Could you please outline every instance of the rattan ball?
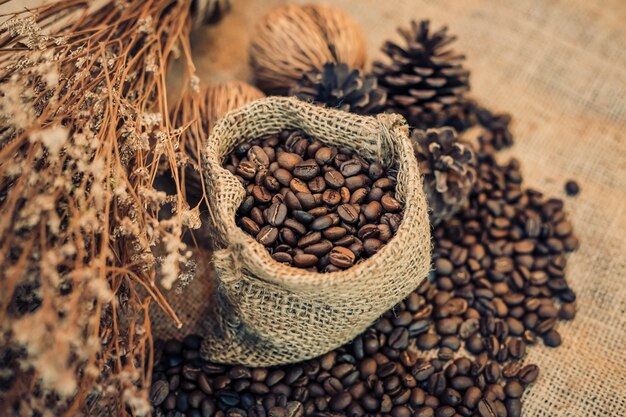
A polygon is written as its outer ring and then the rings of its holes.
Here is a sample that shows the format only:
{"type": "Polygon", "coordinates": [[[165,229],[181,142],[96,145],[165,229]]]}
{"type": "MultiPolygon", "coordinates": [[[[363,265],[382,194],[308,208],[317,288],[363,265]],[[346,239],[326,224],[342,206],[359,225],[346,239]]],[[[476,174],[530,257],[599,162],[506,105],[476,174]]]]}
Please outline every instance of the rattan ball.
{"type": "Polygon", "coordinates": [[[314,4],[301,6],[293,5],[285,5],[272,10],[258,22],[250,44],[250,59],[257,85],[266,92],[277,93],[286,93],[305,73],[314,69],[321,69],[326,62],[344,63],[355,69],[363,69],[366,62],[366,43],[362,29],[349,15],[337,8],[331,6],[314,4]]]}

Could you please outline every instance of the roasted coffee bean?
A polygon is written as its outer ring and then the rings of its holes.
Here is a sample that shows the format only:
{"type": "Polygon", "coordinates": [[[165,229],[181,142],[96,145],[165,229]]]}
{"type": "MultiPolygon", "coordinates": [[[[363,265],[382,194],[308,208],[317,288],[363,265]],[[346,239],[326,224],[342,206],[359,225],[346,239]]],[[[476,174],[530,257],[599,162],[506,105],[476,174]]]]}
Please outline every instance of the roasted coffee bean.
{"type": "Polygon", "coordinates": [[[249,180],[254,179],[257,173],[257,165],[249,161],[245,161],[238,165],[236,169],[236,173],[245,179],[249,180]]]}
{"type": "Polygon", "coordinates": [[[321,147],[316,151],[315,155],[315,159],[318,164],[323,165],[327,164],[328,163],[333,159],[336,154],[336,149],[332,149],[328,147],[321,147]]]}
{"type": "Polygon", "coordinates": [[[580,188],[577,182],[573,180],[568,180],[565,184],[565,190],[568,196],[574,196],[578,194],[580,190],[580,188]]]}
{"type": "Polygon", "coordinates": [[[400,211],[402,207],[402,204],[397,200],[393,197],[388,195],[383,195],[381,199],[381,203],[383,208],[388,212],[390,212],[394,213],[400,211]]]}
{"type": "Polygon", "coordinates": [[[301,253],[303,254],[296,254],[293,258],[293,265],[300,268],[306,268],[311,267],[317,264],[319,258],[313,254],[301,253]]]}
{"type": "Polygon", "coordinates": [[[325,215],[317,218],[311,223],[310,228],[315,231],[320,231],[328,228],[332,226],[333,222],[333,219],[329,215],[325,215]]]}
{"type": "Polygon", "coordinates": [[[340,167],[340,171],[343,176],[346,177],[350,177],[356,175],[360,173],[363,167],[358,161],[354,160],[350,160],[343,162],[340,167]]]}
{"type": "Polygon", "coordinates": [[[310,245],[304,248],[304,254],[312,254],[318,257],[318,258],[330,252],[333,247],[332,243],[327,240],[321,240],[320,242],[310,245]]]}
{"type": "Polygon", "coordinates": [[[491,401],[483,397],[478,403],[477,408],[478,412],[481,417],[498,417],[498,413],[497,413],[495,404],[491,401]]]}
{"type": "Polygon", "coordinates": [[[303,161],[296,164],[293,169],[293,173],[296,177],[307,181],[312,179],[317,176],[320,172],[320,168],[315,160],[314,159],[303,161]]]}
{"type": "Polygon", "coordinates": [[[277,203],[271,205],[268,209],[266,219],[268,223],[272,226],[278,226],[282,225],[286,218],[287,214],[287,206],[284,204],[275,204],[277,203]]]}
{"type": "Polygon", "coordinates": [[[321,193],[325,191],[326,189],[326,184],[324,178],[318,176],[309,181],[307,184],[309,188],[312,193],[321,193]]]}
{"type": "Polygon", "coordinates": [[[165,401],[169,394],[169,386],[167,381],[161,380],[153,383],[150,392],[150,401],[154,407],[158,406],[165,401]]]}
{"type": "Polygon", "coordinates": [[[302,235],[306,234],[306,227],[301,223],[296,220],[288,218],[283,222],[284,226],[289,228],[295,232],[300,235],[302,235]]]}
{"type": "Polygon", "coordinates": [[[378,239],[374,238],[369,238],[371,239],[365,239],[363,242],[363,248],[367,256],[372,256],[378,252],[382,247],[383,246],[383,242],[378,239]]]}
{"type": "Polygon", "coordinates": [[[298,155],[294,153],[285,152],[281,152],[281,153],[277,155],[276,159],[280,167],[285,169],[289,171],[293,171],[296,165],[302,161],[302,158],[298,155]]]}
{"type": "Polygon", "coordinates": [[[539,370],[537,366],[532,364],[522,367],[524,368],[520,369],[517,375],[519,379],[524,385],[528,385],[532,383],[538,378],[539,370]]]}
{"type": "Polygon", "coordinates": [[[352,204],[341,204],[337,209],[337,214],[340,216],[341,220],[347,223],[352,224],[357,222],[359,218],[359,208],[352,204]]]}
{"type": "Polygon", "coordinates": [[[382,212],[382,205],[377,201],[372,201],[366,205],[361,207],[361,211],[367,220],[371,222],[377,221],[380,217],[382,212]]]}
{"type": "Polygon", "coordinates": [[[339,411],[343,410],[348,407],[352,399],[351,395],[347,392],[343,392],[337,394],[332,397],[329,403],[330,408],[334,411],[339,411]]]}
{"type": "Polygon", "coordinates": [[[337,205],[341,202],[341,197],[340,193],[336,190],[332,189],[327,189],[323,192],[322,197],[322,201],[325,205],[329,207],[333,207],[337,205]]]}
{"type": "Polygon", "coordinates": [[[283,168],[280,168],[275,171],[274,170],[273,177],[284,187],[289,187],[290,184],[292,179],[293,179],[293,175],[287,170],[283,168]]]}
{"type": "Polygon", "coordinates": [[[345,236],[347,232],[348,231],[344,228],[339,226],[334,226],[324,230],[322,233],[324,237],[332,241],[335,241],[345,236]]]}
{"type": "Polygon", "coordinates": [[[355,261],[355,257],[354,253],[350,250],[346,248],[338,246],[333,248],[330,253],[329,258],[331,263],[336,266],[343,269],[348,268],[353,265],[355,261]]]}
{"type": "Polygon", "coordinates": [[[251,235],[255,237],[256,237],[260,230],[260,228],[258,224],[251,219],[247,217],[242,217],[239,221],[239,223],[242,229],[251,235]]]}
{"type": "Polygon", "coordinates": [[[319,242],[322,238],[322,236],[321,232],[317,231],[313,232],[310,232],[299,240],[296,245],[300,248],[303,248],[319,242]]]}
{"type": "Polygon", "coordinates": [[[263,227],[258,233],[256,237],[257,241],[262,244],[266,246],[272,245],[276,241],[278,237],[278,229],[274,227],[268,226],[263,227]]]}
{"type": "Polygon", "coordinates": [[[341,173],[335,170],[330,170],[332,171],[329,171],[324,174],[324,178],[328,186],[334,188],[334,189],[338,189],[344,185],[345,181],[345,179],[341,173]]]}
{"type": "Polygon", "coordinates": [[[353,191],[350,196],[349,201],[350,204],[362,204],[366,198],[368,194],[368,190],[365,188],[360,188],[353,191]]]}

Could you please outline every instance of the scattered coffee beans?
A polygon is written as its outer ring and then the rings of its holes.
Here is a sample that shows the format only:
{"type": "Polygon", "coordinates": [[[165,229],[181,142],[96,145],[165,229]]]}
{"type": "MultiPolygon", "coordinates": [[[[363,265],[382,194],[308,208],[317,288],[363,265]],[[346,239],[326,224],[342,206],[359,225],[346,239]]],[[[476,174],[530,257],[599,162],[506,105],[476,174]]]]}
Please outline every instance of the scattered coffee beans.
{"type": "MultiPolygon", "coordinates": [[[[565,279],[566,253],[579,246],[559,199],[545,199],[538,191],[522,189],[522,178],[517,160],[501,166],[495,162],[492,146],[478,152],[477,181],[466,209],[434,230],[433,269],[431,280],[423,284],[353,341],[321,357],[297,364],[270,368],[216,365],[199,359],[200,337],[190,335],[181,342],[174,340],[156,345],[154,376],[150,394],[155,416],[246,417],[354,416],[431,417],[521,417],[523,392],[540,376],[537,365],[522,363],[529,347],[541,340],[549,347],[561,344],[556,321],[574,319],[577,298],[565,279]],[[460,352],[463,345],[470,355],[460,352]]],[[[317,266],[320,258],[328,258],[328,267],[347,268],[363,254],[389,239],[394,229],[391,221],[351,228],[362,217],[395,216],[395,205],[382,197],[395,186],[376,163],[357,172],[354,166],[333,163],[341,152],[323,146],[310,154],[308,142],[289,146],[302,151],[297,158],[285,151],[274,150],[279,166],[273,176],[281,186],[264,186],[266,191],[252,190],[244,204],[240,227],[264,241],[290,247],[272,253],[283,262],[317,266]],[[313,179],[295,183],[279,204],[287,204],[287,216],[275,206],[273,191],[305,176],[313,179]],[[367,174],[372,186],[350,190],[345,179],[367,174]],[[328,179],[311,184],[329,165],[335,164],[328,179]],[[318,163],[319,173],[307,163],[296,168],[305,155],[318,163]],[[319,193],[333,204],[318,204],[314,195],[319,193]]],[[[267,162],[257,148],[247,160],[267,162]]],[[[259,142],[258,149],[277,149],[275,145],[259,142]]],[[[250,177],[246,164],[241,171],[250,177]]]]}
{"type": "Polygon", "coordinates": [[[267,248],[275,261],[313,271],[330,272],[346,269],[378,252],[392,238],[402,219],[402,203],[395,198],[395,173],[387,172],[379,163],[366,161],[348,149],[328,146],[297,131],[285,131],[278,135],[272,135],[239,145],[227,159],[225,167],[237,177],[245,187],[247,195],[238,212],[237,224],[267,248]]]}

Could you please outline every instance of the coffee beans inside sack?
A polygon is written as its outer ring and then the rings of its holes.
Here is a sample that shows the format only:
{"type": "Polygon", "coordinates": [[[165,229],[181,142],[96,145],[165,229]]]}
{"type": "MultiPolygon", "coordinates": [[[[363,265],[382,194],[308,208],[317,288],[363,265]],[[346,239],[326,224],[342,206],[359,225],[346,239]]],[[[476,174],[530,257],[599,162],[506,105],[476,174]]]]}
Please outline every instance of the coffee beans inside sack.
{"type": "Polygon", "coordinates": [[[237,224],[265,247],[276,261],[312,271],[333,272],[349,268],[360,261],[374,255],[394,235],[402,220],[402,205],[395,195],[396,181],[395,172],[386,170],[380,163],[366,160],[350,149],[326,145],[298,130],[286,130],[278,134],[265,136],[238,145],[226,160],[225,167],[241,181],[246,191],[246,196],[238,211],[237,224]]]}

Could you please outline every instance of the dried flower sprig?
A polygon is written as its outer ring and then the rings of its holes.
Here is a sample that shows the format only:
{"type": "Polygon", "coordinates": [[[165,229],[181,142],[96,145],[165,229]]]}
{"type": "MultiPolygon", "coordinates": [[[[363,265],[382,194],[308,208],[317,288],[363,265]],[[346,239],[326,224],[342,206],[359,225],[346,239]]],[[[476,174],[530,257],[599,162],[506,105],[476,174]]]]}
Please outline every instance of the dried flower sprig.
{"type": "Polygon", "coordinates": [[[49,415],[75,415],[106,401],[114,415],[145,415],[149,410],[146,388],[150,379],[152,339],[148,311],[153,302],[178,320],[159,288],[170,289],[180,275],[181,266],[189,262],[189,252],[180,238],[185,227],[199,227],[184,196],[176,170],[171,171],[177,192],[169,197],[153,187],[154,178],[167,166],[178,166],[180,131],[172,128],[169,118],[165,74],[171,59],[181,53],[189,82],[194,78],[188,38],[191,1],[149,0],[138,2],[111,0],[92,5],[80,0],[62,0],[2,18],[0,25],[0,340],[1,347],[0,415],[32,415],[35,411],[49,415]],[[166,201],[172,208],[172,216],[164,220],[158,215],[166,201]]]}

